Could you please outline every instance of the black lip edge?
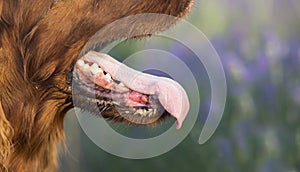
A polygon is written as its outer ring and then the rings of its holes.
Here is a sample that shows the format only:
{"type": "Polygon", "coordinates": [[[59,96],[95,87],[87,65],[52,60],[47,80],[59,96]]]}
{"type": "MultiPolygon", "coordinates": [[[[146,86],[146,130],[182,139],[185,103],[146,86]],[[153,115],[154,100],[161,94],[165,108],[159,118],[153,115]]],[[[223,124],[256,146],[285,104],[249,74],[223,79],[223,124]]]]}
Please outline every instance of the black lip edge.
{"type": "Polygon", "coordinates": [[[164,110],[160,115],[152,117],[137,115],[132,114],[128,114],[127,117],[124,117],[124,113],[122,116],[119,112],[114,106],[112,106],[104,111],[100,112],[99,107],[96,103],[88,101],[85,96],[81,95],[75,99],[75,105],[77,104],[81,104],[80,100],[81,101],[85,102],[80,106],[75,106],[73,107],[77,107],[83,112],[87,112],[91,114],[96,117],[102,117],[107,120],[111,120],[115,122],[125,123],[129,125],[136,126],[154,126],[162,122],[166,119],[171,118],[173,118],[168,112],[164,110]]]}

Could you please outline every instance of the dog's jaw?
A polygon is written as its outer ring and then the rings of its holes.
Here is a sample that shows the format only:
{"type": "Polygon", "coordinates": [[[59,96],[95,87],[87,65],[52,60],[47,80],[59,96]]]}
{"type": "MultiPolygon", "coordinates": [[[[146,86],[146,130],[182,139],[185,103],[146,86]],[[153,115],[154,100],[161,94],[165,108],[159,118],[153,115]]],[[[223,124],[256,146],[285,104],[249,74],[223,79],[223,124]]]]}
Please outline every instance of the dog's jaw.
{"type": "Polygon", "coordinates": [[[99,107],[98,111],[94,112],[99,114],[99,112],[106,117],[113,119],[119,118],[126,122],[141,125],[153,124],[153,123],[157,122],[165,110],[170,115],[177,119],[177,128],[180,128],[186,116],[189,109],[189,103],[187,95],[183,88],[176,82],[170,79],[143,73],[130,68],[111,57],[109,55],[95,52],[89,52],[81,59],[76,63],[74,73],[76,76],[73,88],[75,88],[75,94],[73,99],[79,107],[89,110],[85,104],[89,104],[91,107],[94,102],[95,108],[90,108],[94,110],[99,107]],[[86,96],[86,103],[82,102],[82,97],[78,102],[77,95],[86,96]],[[115,116],[109,116],[107,111],[115,111],[115,116]]]}
{"type": "MultiPolygon", "coordinates": [[[[185,1],[181,1],[178,10],[180,11],[169,10],[159,12],[157,15],[151,13],[143,14],[139,14],[127,17],[126,16],[109,24],[102,27],[89,41],[84,47],[80,56],[84,56],[92,50],[100,51],[104,47],[114,41],[123,38],[127,39],[147,37],[165,30],[173,25],[190,12],[193,2],[192,0],[185,1]]],[[[84,90],[75,89],[76,99],[73,95],[73,101],[75,102],[75,106],[82,108],[95,114],[100,113],[103,117],[111,119],[118,122],[125,122],[131,124],[145,125],[158,123],[170,114],[177,119],[177,128],[180,128],[187,114],[189,107],[188,98],[180,85],[175,84],[174,88],[177,88],[172,91],[179,91],[180,95],[173,94],[173,98],[169,97],[167,101],[163,101],[163,98],[160,98],[160,102],[156,103],[165,108],[151,109],[150,107],[150,111],[144,110],[149,108],[149,107],[141,105],[142,109],[132,107],[131,109],[123,108],[114,109],[115,102],[111,101],[102,101],[107,98],[98,96],[98,99],[86,99],[85,96],[81,96],[79,92],[84,90]],[[92,104],[98,104],[99,108],[91,105],[92,104]],[[155,113],[151,112],[155,109],[155,113]],[[123,111],[123,115],[119,114],[123,111]],[[158,109],[162,109],[159,112],[158,109]]],[[[165,89],[164,96],[169,92],[165,89]]],[[[90,69],[90,66],[86,67],[90,69]]],[[[122,76],[127,77],[131,76],[122,76]]],[[[77,81],[81,79],[77,79],[77,81]]]]}
{"type": "MultiPolygon", "coordinates": [[[[171,0],[167,1],[157,0],[138,1],[126,0],[95,0],[91,1],[83,0],[64,1],[44,0],[30,0],[17,2],[0,0],[0,66],[5,68],[0,70],[0,88],[1,92],[0,99],[3,109],[4,116],[11,125],[14,131],[6,142],[11,143],[11,153],[5,157],[7,162],[6,171],[54,171],[57,165],[56,158],[56,145],[64,138],[63,127],[63,120],[66,112],[73,107],[71,97],[70,82],[67,78],[72,71],[71,65],[75,63],[86,43],[99,29],[123,17],[147,13],[156,13],[170,15],[181,18],[189,12],[193,0],[171,0]]],[[[149,32],[155,31],[159,32],[165,30],[175,23],[171,22],[160,28],[153,27],[151,23],[146,27],[140,29],[150,29],[149,32]]],[[[2,170],[3,163],[0,159],[0,169],[2,170]]],[[[111,36],[109,42],[118,37],[111,36]]],[[[86,52],[91,51],[88,47],[86,52]]]]}

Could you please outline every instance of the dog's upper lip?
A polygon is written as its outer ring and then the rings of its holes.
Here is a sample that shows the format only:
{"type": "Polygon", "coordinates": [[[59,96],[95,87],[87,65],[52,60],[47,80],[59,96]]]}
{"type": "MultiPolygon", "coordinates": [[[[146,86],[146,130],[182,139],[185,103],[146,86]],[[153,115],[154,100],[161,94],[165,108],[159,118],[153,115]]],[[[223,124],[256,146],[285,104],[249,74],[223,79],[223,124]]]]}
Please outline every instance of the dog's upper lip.
{"type": "Polygon", "coordinates": [[[111,74],[115,79],[123,83],[129,88],[144,94],[153,95],[157,95],[160,102],[163,106],[171,115],[177,119],[177,128],[180,128],[189,110],[189,102],[188,97],[186,93],[182,87],[176,82],[170,79],[151,75],[140,72],[130,68],[119,62],[113,58],[106,54],[105,54],[92,51],[88,53],[82,58],[91,62],[96,63],[100,66],[107,72],[111,74]]]}

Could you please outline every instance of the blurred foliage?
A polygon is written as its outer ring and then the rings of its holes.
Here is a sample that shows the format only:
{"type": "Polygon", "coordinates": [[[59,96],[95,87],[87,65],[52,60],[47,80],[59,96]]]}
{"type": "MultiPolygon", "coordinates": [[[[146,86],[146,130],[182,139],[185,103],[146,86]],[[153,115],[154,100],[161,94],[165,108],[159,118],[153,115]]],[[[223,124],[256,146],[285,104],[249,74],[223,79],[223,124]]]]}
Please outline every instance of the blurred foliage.
{"type": "MultiPolygon", "coordinates": [[[[72,112],[67,116],[65,124],[68,150],[61,157],[61,166],[60,171],[84,172],[105,171],[111,172],[128,171],[132,172],[173,171],[198,171],[213,172],[217,171],[228,172],[234,171],[289,172],[300,171],[300,64],[300,1],[296,0],[225,0],[221,1],[211,0],[209,1],[196,1],[194,9],[188,20],[202,31],[212,43],[220,56],[226,73],[228,88],[228,94],[225,112],[220,125],[211,139],[203,145],[199,145],[197,141],[209,108],[210,96],[210,87],[208,78],[205,73],[200,75],[201,79],[200,88],[202,103],[198,121],[191,133],[183,142],[171,151],[159,157],[145,160],[128,160],[113,156],[103,151],[90,141],[80,128],[75,116],[72,112]]],[[[120,56],[132,53],[127,47],[115,52],[120,56]]],[[[189,51],[174,49],[182,56],[189,56],[189,51]]]]}

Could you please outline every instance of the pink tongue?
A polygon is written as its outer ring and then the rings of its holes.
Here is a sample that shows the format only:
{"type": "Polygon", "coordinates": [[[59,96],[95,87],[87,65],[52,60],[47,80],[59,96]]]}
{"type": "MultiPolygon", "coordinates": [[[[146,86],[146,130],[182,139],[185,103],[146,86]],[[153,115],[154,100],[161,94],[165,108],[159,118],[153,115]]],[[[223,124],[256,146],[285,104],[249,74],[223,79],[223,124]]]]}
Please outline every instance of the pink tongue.
{"type": "Polygon", "coordinates": [[[185,118],[189,110],[189,102],[188,97],[186,93],[182,87],[176,82],[170,79],[156,76],[140,72],[130,68],[119,62],[113,58],[106,54],[91,51],[85,55],[85,59],[90,62],[97,63],[102,69],[108,73],[110,73],[113,78],[121,82],[125,85],[132,90],[139,92],[144,94],[157,95],[161,104],[171,115],[177,119],[177,129],[180,129],[185,118]]]}

